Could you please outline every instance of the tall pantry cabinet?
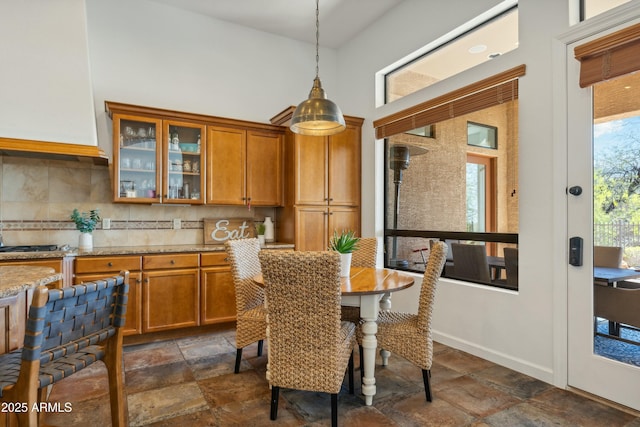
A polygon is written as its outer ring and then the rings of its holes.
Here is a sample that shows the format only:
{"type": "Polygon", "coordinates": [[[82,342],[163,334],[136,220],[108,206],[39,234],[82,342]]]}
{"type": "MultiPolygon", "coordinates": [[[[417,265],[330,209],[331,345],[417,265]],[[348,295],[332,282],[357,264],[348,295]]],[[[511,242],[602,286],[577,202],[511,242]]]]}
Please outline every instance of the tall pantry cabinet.
{"type": "Polygon", "coordinates": [[[270,120],[274,124],[287,126],[285,133],[284,187],[284,206],[277,209],[277,240],[281,242],[294,243],[296,250],[327,250],[329,240],[334,231],[353,230],[360,236],[361,172],[361,130],[363,118],[345,116],[347,127],[345,131],[328,137],[301,135],[293,133],[288,127],[295,107],[289,107],[270,120]]]}

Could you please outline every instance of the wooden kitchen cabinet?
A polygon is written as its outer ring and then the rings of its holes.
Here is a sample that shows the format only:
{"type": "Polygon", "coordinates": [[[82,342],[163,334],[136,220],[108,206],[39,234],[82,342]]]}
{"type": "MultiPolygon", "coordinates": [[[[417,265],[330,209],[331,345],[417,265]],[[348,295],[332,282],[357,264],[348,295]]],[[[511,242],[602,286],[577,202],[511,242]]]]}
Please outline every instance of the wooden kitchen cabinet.
{"type": "Polygon", "coordinates": [[[142,290],[141,256],[110,256],[106,257],[79,257],[75,259],[74,274],[74,284],[93,281],[116,275],[121,271],[125,270],[129,271],[129,290],[125,326],[123,332],[124,335],[136,335],[142,333],[142,302],[141,298],[142,290]]]}
{"type": "Polygon", "coordinates": [[[299,206],[295,208],[295,224],[296,250],[307,251],[326,250],[329,244],[329,240],[335,230],[339,231],[349,229],[360,235],[360,229],[354,225],[359,224],[360,209],[353,207],[334,207],[312,206],[299,206]]]}
{"type": "Polygon", "coordinates": [[[334,231],[351,230],[360,235],[361,173],[361,127],[364,119],[355,117],[345,116],[346,130],[338,134],[326,137],[294,134],[288,127],[295,107],[290,107],[271,119],[271,123],[286,126],[284,149],[284,199],[282,208],[277,209],[277,241],[294,243],[296,250],[327,250],[328,242],[334,231]]]}
{"type": "Polygon", "coordinates": [[[113,202],[129,203],[200,204],[204,203],[204,176],[203,172],[204,154],[205,124],[195,121],[181,120],[167,111],[115,103],[106,101],[106,108],[113,122],[113,177],[113,202]]]}
{"type": "Polygon", "coordinates": [[[202,325],[234,321],[236,316],[235,289],[230,265],[228,261],[226,252],[220,253],[201,253],[201,288],[200,317],[202,325]]]}
{"type": "Polygon", "coordinates": [[[25,326],[27,311],[27,305],[26,298],[27,292],[21,292],[18,294],[10,297],[0,298],[0,354],[4,354],[14,350],[22,346],[25,332],[25,326]]]}
{"type": "Polygon", "coordinates": [[[208,126],[207,151],[206,163],[207,167],[207,194],[206,203],[222,205],[277,206],[282,204],[282,165],[283,135],[281,131],[255,130],[249,130],[232,127],[208,126]]]}
{"type": "Polygon", "coordinates": [[[199,325],[200,290],[199,273],[199,254],[195,253],[180,254],[143,255],[142,312],[142,329],[144,333],[194,326],[199,325]]]}
{"type": "Polygon", "coordinates": [[[294,140],[292,145],[293,155],[295,195],[294,203],[298,205],[327,205],[356,206],[360,205],[361,168],[360,163],[360,127],[349,123],[346,130],[336,135],[328,137],[322,137],[303,135],[292,135],[294,140]]]}

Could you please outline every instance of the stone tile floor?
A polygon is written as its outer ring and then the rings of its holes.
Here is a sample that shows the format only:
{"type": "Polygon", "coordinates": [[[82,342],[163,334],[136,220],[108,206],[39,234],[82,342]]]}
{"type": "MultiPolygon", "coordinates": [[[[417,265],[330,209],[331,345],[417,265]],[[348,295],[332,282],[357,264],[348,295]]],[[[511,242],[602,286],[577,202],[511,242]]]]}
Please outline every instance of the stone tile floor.
{"type": "MultiPolygon", "coordinates": [[[[420,370],[401,358],[392,356],[388,367],[376,366],[377,393],[373,406],[367,407],[361,394],[358,370],[355,376],[356,394],[350,396],[344,387],[339,396],[339,425],[344,426],[589,426],[619,426],[640,427],[640,419],[630,414],[558,388],[463,352],[435,343],[432,377],[433,403],[426,403],[420,370]]],[[[234,329],[209,334],[125,347],[124,354],[130,426],[330,426],[330,403],[328,395],[282,389],[277,422],[269,421],[270,392],[265,378],[266,356],[257,357],[257,344],[245,348],[241,373],[233,374],[235,356],[234,329]]],[[[72,410],[67,413],[46,413],[44,419],[46,425],[94,427],[111,426],[105,365],[98,363],[54,385],[50,397],[51,402],[70,403],[72,410]]]]}

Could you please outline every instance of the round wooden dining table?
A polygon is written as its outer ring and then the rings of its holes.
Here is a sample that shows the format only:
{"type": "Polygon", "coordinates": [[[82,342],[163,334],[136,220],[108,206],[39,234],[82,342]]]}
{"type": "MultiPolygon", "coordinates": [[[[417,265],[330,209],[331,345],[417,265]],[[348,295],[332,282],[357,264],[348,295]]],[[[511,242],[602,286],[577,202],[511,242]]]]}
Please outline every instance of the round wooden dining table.
{"type": "MultiPolygon", "coordinates": [[[[391,269],[362,267],[351,267],[350,277],[341,277],[341,305],[346,306],[360,307],[360,317],[364,321],[362,325],[363,338],[362,342],[363,354],[364,372],[362,388],[366,405],[372,405],[373,397],[376,393],[375,372],[375,353],[377,346],[376,334],[377,330],[377,325],[376,321],[380,310],[389,310],[391,306],[390,293],[409,288],[414,284],[414,278],[407,274],[391,269]]],[[[263,274],[259,274],[254,277],[254,281],[259,285],[264,286],[263,274]]],[[[383,365],[387,364],[389,353],[381,349],[383,365]]]]}

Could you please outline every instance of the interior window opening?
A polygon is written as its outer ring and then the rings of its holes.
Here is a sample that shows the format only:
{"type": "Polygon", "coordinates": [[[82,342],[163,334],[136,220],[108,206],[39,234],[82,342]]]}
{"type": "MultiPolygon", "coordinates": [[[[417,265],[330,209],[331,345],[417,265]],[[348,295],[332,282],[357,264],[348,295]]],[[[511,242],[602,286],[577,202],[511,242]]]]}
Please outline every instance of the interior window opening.
{"type": "Polygon", "coordinates": [[[518,100],[512,99],[470,113],[443,120],[428,126],[386,136],[386,257],[385,262],[388,267],[419,272],[423,272],[433,240],[444,240],[449,246],[447,266],[442,274],[446,277],[508,289],[517,290],[518,214],[518,129],[517,122],[518,100]]]}
{"type": "Polygon", "coordinates": [[[409,60],[384,75],[385,103],[389,103],[485,62],[491,60],[517,48],[519,43],[518,34],[518,14],[517,1],[505,1],[489,16],[481,22],[472,26],[468,23],[452,32],[452,36],[443,40],[440,44],[430,47],[427,52],[415,58],[409,60]]]}

